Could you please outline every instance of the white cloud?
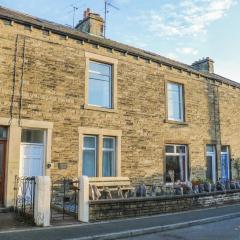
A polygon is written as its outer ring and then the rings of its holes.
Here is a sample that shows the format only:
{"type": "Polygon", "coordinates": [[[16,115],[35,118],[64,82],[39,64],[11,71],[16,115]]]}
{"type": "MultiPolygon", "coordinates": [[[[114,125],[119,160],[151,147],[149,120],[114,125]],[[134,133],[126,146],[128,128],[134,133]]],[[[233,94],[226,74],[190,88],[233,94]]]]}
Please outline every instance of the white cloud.
{"type": "Polygon", "coordinates": [[[170,52],[166,54],[166,57],[173,60],[179,60],[179,57],[174,53],[172,52],[170,52]]]}
{"type": "Polygon", "coordinates": [[[181,47],[183,48],[178,48],[175,50],[179,53],[187,55],[194,55],[194,56],[198,54],[198,50],[190,47],[181,47]]]}
{"type": "Polygon", "coordinates": [[[132,19],[143,22],[148,28],[148,30],[158,36],[170,37],[179,36],[197,36],[206,33],[208,25],[224,17],[229,10],[236,4],[238,0],[181,0],[181,1],[169,3],[163,5],[157,10],[153,10],[143,13],[137,17],[133,17],[132,19]]]}

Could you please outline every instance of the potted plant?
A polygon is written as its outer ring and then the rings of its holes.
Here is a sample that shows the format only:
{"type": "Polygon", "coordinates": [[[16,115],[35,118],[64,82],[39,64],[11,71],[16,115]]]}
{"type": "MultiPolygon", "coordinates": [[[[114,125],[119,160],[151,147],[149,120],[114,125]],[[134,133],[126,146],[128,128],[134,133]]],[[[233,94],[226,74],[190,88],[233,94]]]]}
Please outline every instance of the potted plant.
{"type": "Polygon", "coordinates": [[[192,179],[192,187],[193,193],[198,194],[199,192],[199,181],[196,179],[192,179]]]}

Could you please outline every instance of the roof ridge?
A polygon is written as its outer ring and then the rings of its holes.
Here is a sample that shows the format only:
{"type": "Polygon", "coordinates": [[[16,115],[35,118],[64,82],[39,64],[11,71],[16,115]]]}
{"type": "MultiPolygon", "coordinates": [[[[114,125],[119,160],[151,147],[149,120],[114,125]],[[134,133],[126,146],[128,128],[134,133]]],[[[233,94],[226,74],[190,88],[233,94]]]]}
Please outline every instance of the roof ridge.
{"type": "Polygon", "coordinates": [[[21,23],[26,23],[34,25],[38,27],[45,28],[56,32],[60,34],[64,34],[69,35],[78,39],[84,40],[107,47],[119,50],[119,51],[128,52],[132,55],[140,55],[142,58],[147,59],[177,68],[197,74],[201,75],[204,77],[212,79],[223,82],[228,82],[228,84],[236,86],[240,88],[240,83],[216,74],[204,73],[195,69],[190,65],[168,58],[156,53],[150,51],[135,47],[109,39],[96,37],[79,31],[62,24],[57,23],[53,22],[43,19],[24,13],[4,7],[0,5],[0,18],[8,18],[12,19],[21,23]]]}

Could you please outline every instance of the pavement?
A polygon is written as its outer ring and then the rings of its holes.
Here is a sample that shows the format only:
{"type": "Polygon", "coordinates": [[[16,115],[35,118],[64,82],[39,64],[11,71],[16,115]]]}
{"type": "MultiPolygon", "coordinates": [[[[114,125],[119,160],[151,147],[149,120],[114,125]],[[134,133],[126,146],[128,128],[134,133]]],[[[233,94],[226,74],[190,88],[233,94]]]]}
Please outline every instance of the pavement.
{"type": "Polygon", "coordinates": [[[216,208],[204,209],[185,212],[137,218],[118,220],[106,222],[85,224],[79,224],[66,226],[62,226],[43,228],[35,228],[20,230],[0,231],[0,240],[59,240],[63,239],[72,240],[115,239],[126,238],[134,236],[139,236],[143,234],[148,234],[187,227],[225,220],[240,217],[240,205],[231,205],[229,206],[223,206],[216,208]]]}
{"type": "Polygon", "coordinates": [[[17,230],[21,229],[32,228],[32,223],[28,223],[19,217],[17,218],[15,213],[13,212],[1,212],[0,215],[0,233],[1,231],[12,230],[17,230]]]}
{"type": "Polygon", "coordinates": [[[230,219],[223,221],[200,225],[190,227],[168,231],[161,232],[153,234],[150,234],[134,237],[123,239],[121,240],[157,240],[161,239],[168,240],[220,240],[239,240],[240,238],[240,218],[233,218],[235,219],[230,219]]]}

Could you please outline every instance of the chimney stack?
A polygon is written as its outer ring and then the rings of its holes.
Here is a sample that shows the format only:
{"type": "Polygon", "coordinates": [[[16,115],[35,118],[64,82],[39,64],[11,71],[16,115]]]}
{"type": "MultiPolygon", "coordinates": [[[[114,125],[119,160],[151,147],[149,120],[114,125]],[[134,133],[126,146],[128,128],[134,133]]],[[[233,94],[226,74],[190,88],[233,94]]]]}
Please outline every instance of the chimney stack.
{"type": "Polygon", "coordinates": [[[206,58],[204,58],[199,60],[195,62],[191,65],[193,69],[194,68],[196,70],[207,73],[214,73],[214,61],[208,57],[206,58]]]}
{"type": "Polygon", "coordinates": [[[90,8],[88,8],[84,11],[83,16],[83,20],[79,21],[79,22],[75,28],[80,31],[86,33],[96,36],[101,37],[103,37],[104,33],[104,21],[102,17],[98,14],[94,13],[91,12],[90,8]]]}

